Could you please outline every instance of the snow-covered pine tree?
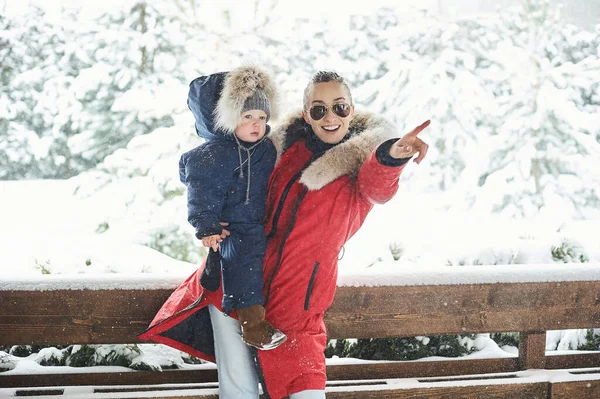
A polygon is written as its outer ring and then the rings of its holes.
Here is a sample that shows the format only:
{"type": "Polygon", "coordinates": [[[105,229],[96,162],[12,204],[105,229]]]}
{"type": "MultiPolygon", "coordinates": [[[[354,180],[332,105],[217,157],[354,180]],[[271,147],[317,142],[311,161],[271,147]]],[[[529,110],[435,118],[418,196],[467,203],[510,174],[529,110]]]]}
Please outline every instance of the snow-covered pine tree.
{"type": "Polygon", "coordinates": [[[430,337],[386,338],[347,340],[338,340],[329,343],[325,352],[326,357],[336,356],[341,357],[349,357],[370,360],[393,360],[400,361],[413,360],[432,356],[453,357],[460,357],[475,351],[472,344],[475,334],[462,336],[458,335],[445,335],[430,337]]]}
{"type": "Polygon", "coordinates": [[[67,178],[96,165],[107,155],[124,146],[135,136],[148,133],[158,127],[173,125],[172,113],[183,106],[176,101],[182,98],[186,36],[178,22],[162,13],[158,2],[134,1],[117,8],[93,21],[78,20],[78,15],[66,12],[57,17],[48,18],[41,9],[34,8],[28,13],[0,19],[4,34],[0,40],[0,84],[2,88],[0,96],[0,148],[10,156],[0,160],[0,179],[36,178],[67,178]]]}
{"type": "Polygon", "coordinates": [[[0,15],[0,108],[0,152],[7,155],[0,158],[0,179],[9,179],[70,176],[71,156],[61,150],[65,145],[67,137],[63,127],[65,115],[60,112],[62,108],[73,108],[73,99],[65,89],[70,85],[76,73],[73,67],[74,55],[68,53],[68,42],[73,26],[72,16],[67,15],[59,22],[46,19],[43,10],[32,6],[27,12],[10,18],[0,15]]]}
{"type": "MultiPolygon", "coordinates": [[[[483,76],[496,62],[487,55],[500,39],[492,28],[493,18],[468,18],[449,20],[422,10],[412,10],[399,15],[394,23],[387,24],[379,31],[371,33],[374,43],[384,43],[380,53],[379,77],[365,82],[356,92],[357,101],[372,111],[382,113],[396,122],[400,133],[412,128],[426,119],[432,119],[433,123],[423,135],[430,145],[429,161],[419,166],[419,179],[410,179],[415,171],[407,170],[405,183],[422,190],[441,194],[453,188],[464,186],[464,176],[471,163],[478,163],[482,152],[477,150],[488,131],[482,121],[497,112],[489,86],[490,82],[483,76]]],[[[389,13],[378,17],[389,20],[389,13]]]]}
{"type": "Polygon", "coordinates": [[[88,64],[80,71],[75,89],[77,97],[81,103],[81,111],[72,117],[78,133],[69,138],[69,150],[96,165],[108,155],[125,146],[133,137],[146,134],[161,126],[173,126],[173,113],[185,106],[181,99],[184,79],[180,69],[185,53],[184,48],[185,36],[177,22],[159,11],[160,2],[134,1],[125,7],[117,8],[93,21],[81,34],[80,45],[89,58],[88,64]]]}
{"type": "Polygon", "coordinates": [[[416,188],[438,193],[440,205],[527,217],[534,216],[547,207],[564,210],[564,217],[584,217],[598,209],[599,192],[594,183],[600,181],[600,174],[592,164],[600,154],[599,85],[596,77],[599,71],[598,27],[594,32],[586,32],[564,22],[546,0],[530,0],[519,8],[502,11],[501,18],[493,16],[447,20],[420,10],[422,18],[407,13],[370,37],[373,43],[383,42],[395,51],[381,51],[381,78],[366,81],[355,96],[371,109],[391,116],[402,131],[412,127],[424,119],[431,118],[434,122],[426,133],[431,146],[429,161],[418,168],[419,179],[410,179],[417,171],[408,170],[406,183],[416,188]]]}
{"type": "Polygon", "coordinates": [[[476,207],[484,211],[498,212],[515,217],[531,217],[537,215],[556,216],[557,210],[564,218],[582,218],[596,215],[600,205],[600,173],[596,165],[600,152],[600,101],[598,77],[600,73],[600,51],[598,31],[587,32],[567,24],[561,17],[557,9],[549,4],[548,0],[526,0],[523,8],[504,13],[499,31],[504,40],[499,46],[496,57],[502,60],[501,67],[497,72],[494,93],[500,112],[497,117],[489,119],[490,143],[493,148],[478,180],[479,189],[473,192],[478,198],[476,207]]]}

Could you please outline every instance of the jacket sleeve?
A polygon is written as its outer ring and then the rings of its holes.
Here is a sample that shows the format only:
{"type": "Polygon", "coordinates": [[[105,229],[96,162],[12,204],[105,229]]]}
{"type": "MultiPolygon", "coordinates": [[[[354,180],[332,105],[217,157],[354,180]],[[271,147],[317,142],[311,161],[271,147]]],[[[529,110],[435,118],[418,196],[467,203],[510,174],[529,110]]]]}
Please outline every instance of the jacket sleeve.
{"type": "Polygon", "coordinates": [[[208,155],[203,157],[203,152],[197,148],[182,155],[179,162],[180,179],[187,187],[188,222],[196,229],[196,237],[200,238],[221,233],[222,229],[219,218],[222,212],[231,178],[229,170],[218,162],[215,157],[208,155]]]}
{"type": "Polygon", "coordinates": [[[394,196],[398,189],[398,183],[400,175],[404,167],[411,158],[399,159],[395,159],[389,155],[389,148],[399,139],[392,139],[383,143],[376,148],[362,165],[359,172],[357,186],[358,191],[361,196],[372,204],[381,204],[387,202],[394,196]]]}

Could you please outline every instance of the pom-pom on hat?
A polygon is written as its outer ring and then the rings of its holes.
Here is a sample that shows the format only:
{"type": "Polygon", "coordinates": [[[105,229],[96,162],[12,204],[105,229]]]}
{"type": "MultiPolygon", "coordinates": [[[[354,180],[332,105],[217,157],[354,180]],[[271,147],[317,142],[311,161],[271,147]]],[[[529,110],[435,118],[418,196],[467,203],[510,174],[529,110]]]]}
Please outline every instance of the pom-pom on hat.
{"type": "Polygon", "coordinates": [[[226,75],[221,93],[215,111],[215,126],[230,133],[234,132],[237,126],[241,121],[241,114],[246,111],[253,109],[262,109],[267,115],[267,119],[276,119],[278,115],[278,94],[274,80],[270,74],[256,66],[250,65],[237,68],[231,71],[226,75]]]}

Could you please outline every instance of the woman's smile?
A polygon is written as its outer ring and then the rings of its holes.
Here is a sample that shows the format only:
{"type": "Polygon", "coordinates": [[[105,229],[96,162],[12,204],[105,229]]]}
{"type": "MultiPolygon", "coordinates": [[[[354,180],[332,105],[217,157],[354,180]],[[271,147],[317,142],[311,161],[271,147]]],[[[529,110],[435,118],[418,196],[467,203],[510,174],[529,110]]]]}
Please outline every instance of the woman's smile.
{"type": "Polygon", "coordinates": [[[331,125],[321,126],[323,130],[327,131],[325,132],[333,133],[337,132],[341,125],[337,124],[339,125],[331,125]]]}

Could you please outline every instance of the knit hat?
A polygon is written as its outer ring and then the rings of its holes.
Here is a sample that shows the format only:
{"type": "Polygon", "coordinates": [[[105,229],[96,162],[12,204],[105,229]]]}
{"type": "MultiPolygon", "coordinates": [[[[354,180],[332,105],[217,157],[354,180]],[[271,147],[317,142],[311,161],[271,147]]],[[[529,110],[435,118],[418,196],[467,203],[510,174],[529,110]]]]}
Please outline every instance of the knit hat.
{"type": "Polygon", "coordinates": [[[277,119],[278,115],[278,91],[273,78],[271,75],[257,66],[249,65],[237,68],[227,73],[224,78],[223,85],[214,113],[215,129],[221,129],[225,132],[233,134],[235,130],[241,121],[241,113],[253,109],[259,109],[264,111],[267,115],[267,119],[277,119]]]}
{"type": "Polygon", "coordinates": [[[256,89],[252,95],[245,100],[241,113],[251,110],[261,110],[265,112],[267,116],[267,122],[270,118],[271,114],[271,109],[270,102],[262,89],[256,89]]]}

